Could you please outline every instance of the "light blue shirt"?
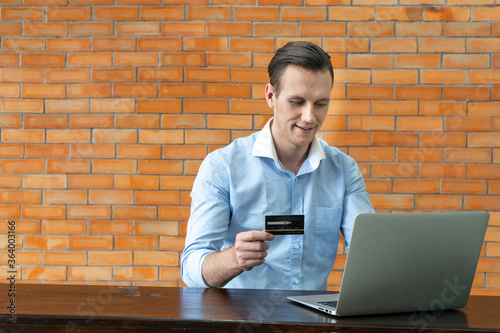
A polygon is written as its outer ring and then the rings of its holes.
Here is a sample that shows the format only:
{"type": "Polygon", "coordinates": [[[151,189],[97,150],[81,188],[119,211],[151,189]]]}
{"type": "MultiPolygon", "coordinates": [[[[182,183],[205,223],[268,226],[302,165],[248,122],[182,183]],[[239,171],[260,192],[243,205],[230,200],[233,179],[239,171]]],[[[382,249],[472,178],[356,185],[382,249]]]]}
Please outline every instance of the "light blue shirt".
{"type": "Polygon", "coordinates": [[[236,234],[252,230],[264,230],[266,215],[297,214],[305,215],[304,235],[276,235],[269,248],[265,263],[241,274],[226,284],[226,288],[318,290],[327,289],[327,278],[335,261],[341,230],[348,248],[355,217],[359,214],[374,212],[368,196],[362,176],[356,163],[352,158],[317,138],[313,140],[307,158],[296,175],[285,169],[277,157],[270,130],[270,120],[262,130],[247,137],[238,139],[229,145],[210,153],[201,165],[191,193],[192,201],[185,246],[181,263],[182,279],[189,287],[209,287],[204,280],[201,269],[204,258],[210,253],[234,246],[236,234]]]}

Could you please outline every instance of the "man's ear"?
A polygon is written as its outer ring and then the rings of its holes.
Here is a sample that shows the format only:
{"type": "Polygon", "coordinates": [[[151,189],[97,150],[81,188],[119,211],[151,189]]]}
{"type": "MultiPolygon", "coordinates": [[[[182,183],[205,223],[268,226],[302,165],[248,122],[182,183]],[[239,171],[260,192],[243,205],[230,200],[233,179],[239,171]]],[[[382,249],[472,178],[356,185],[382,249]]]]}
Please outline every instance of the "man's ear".
{"type": "Polygon", "coordinates": [[[269,107],[269,108],[273,109],[274,108],[275,98],[275,91],[273,86],[269,83],[268,83],[265,88],[265,93],[266,101],[269,107]]]}

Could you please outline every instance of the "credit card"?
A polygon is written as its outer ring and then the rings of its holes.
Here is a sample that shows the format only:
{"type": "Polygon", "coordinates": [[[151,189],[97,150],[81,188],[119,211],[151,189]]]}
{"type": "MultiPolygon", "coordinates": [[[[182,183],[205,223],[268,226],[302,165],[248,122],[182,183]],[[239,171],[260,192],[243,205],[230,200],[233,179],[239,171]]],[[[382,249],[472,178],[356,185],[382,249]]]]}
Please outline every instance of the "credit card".
{"type": "Polygon", "coordinates": [[[275,235],[300,234],[304,234],[304,215],[269,215],[265,217],[265,231],[275,235]]]}

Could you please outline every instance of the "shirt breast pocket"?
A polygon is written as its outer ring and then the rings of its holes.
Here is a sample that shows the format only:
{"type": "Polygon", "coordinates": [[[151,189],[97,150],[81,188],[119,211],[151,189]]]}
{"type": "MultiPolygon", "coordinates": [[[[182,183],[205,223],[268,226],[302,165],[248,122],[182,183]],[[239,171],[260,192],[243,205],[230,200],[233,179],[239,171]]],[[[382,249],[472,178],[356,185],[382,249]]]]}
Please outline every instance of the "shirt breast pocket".
{"type": "Polygon", "coordinates": [[[319,254],[327,256],[331,256],[336,254],[340,232],[340,227],[342,216],[342,206],[336,207],[316,207],[315,211],[316,215],[314,239],[314,250],[319,254]]]}

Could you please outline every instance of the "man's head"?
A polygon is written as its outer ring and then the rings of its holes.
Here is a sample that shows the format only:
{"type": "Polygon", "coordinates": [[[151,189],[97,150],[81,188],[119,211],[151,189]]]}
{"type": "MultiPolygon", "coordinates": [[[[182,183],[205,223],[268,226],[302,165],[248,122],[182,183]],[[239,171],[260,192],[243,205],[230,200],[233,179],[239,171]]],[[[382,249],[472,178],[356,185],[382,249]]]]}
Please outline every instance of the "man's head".
{"type": "Polygon", "coordinates": [[[268,71],[270,79],[270,83],[274,88],[276,94],[279,95],[281,81],[283,74],[288,66],[293,65],[312,72],[320,72],[329,71],[333,84],[333,70],[330,56],[318,46],[312,43],[303,41],[299,41],[297,42],[290,42],[278,50],[268,65],[268,71]]]}

